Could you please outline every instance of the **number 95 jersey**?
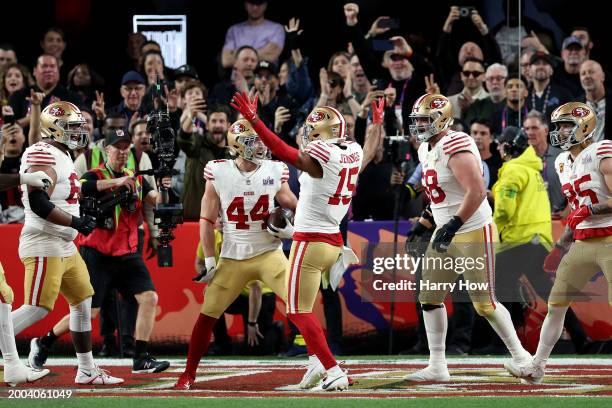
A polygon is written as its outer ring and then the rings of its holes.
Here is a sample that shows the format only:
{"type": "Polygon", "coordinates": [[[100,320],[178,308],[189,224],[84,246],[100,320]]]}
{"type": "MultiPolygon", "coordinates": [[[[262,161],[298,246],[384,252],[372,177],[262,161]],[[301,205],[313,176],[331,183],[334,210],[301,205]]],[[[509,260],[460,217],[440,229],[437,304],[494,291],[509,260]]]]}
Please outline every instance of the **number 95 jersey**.
{"type": "MultiPolygon", "coordinates": [[[[74,216],[79,216],[79,205],[80,183],[72,160],[68,153],[62,151],[53,145],[43,142],[39,142],[27,148],[22,157],[20,169],[20,174],[24,174],[31,166],[51,166],[55,172],[57,177],[50,200],[56,207],[74,216]]],[[[20,258],[31,257],[67,257],[72,255],[77,251],[73,241],[79,233],[71,227],[58,225],[42,219],[31,210],[27,192],[27,186],[22,186],[22,201],[24,205],[25,221],[20,237],[19,252],[20,258]]]]}
{"type": "MultiPolygon", "coordinates": [[[[483,175],[483,166],[479,151],[473,139],[465,133],[451,131],[440,139],[436,145],[430,150],[430,144],[426,142],[422,143],[418,150],[418,156],[422,166],[422,183],[430,202],[432,213],[437,227],[444,225],[455,215],[464,199],[466,192],[459,183],[448,166],[449,160],[454,154],[465,151],[471,152],[476,158],[483,175]]],[[[488,202],[485,198],[474,214],[462,225],[458,232],[463,233],[475,230],[492,223],[492,211],[488,202]]]]}
{"type": "MultiPolygon", "coordinates": [[[[612,141],[606,140],[590,144],[572,160],[569,150],[558,155],[555,161],[555,168],[558,174],[562,186],[562,190],[573,210],[579,207],[604,202],[612,198],[612,193],[608,189],[603,176],[599,168],[600,162],[605,158],[612,158],[612,141]]],[[[607,236],[612,235],[612,216],[608,213],[598,215],[592,215],[577,225],[574,235],[574,239],[582,239],[600,236],[607,236]]]]}
{"type": "Polygon", "coordinates": [[[283,162],[268,160],[262,160],[260,166],[252,172],[244,174],[238,169],[234,160],[216,160],[208,162],[204,170],[204,176],[207,182],[212,182],[220,199],[223,228],[223,240],[220,257],[238,260],[249,259],[266,252],[279,249],[281,245],[281,241],[268,233],[266,221],[270,211],[274,206],[274,199],[282,184],[288,181],[289,175],[287,166],[283,162]]]}
{"type": "Polygon", "coordinates": [[[362,148],[357,142],[345,141],[338,144],[317,140],[309,143],[303,151],[321,164],[323,171],[323,178],[314,178],[304,171],[299,177],[300,187],[300,195],[297,206],[294,227],[294,232],[334,234],[339,232],[339,224],[347,213],[356,185],[363,158],[362,148]]]}

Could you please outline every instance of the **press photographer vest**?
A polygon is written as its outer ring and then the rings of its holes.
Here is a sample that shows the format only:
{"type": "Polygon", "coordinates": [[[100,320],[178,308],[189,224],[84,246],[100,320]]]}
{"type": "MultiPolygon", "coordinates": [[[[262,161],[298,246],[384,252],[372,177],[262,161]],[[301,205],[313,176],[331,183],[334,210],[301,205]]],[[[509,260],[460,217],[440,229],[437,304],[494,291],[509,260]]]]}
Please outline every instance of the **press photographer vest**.
{"type": "MultiPolygon", "coordinates": [[[[143,191],[142,182],[142,176],[137,176],[135,183],[137,194],[136,210],[132,212],[122,209],[120,205],[115,206],[114,217],[114,229],[95,228],[90,235],[82,237],[80,244],[86,246],[93,248],[103,254],[111,256],[120,256],[128,254],[136,253],[138,248],[138,228],[141,219],[143,191]]],[[[103,164],[97,168],[91,170],[96,176],[98,180],[105,180],[116,178],[106,166],[103,164]]],[[[123,168],[123,176],[133,176],[134,172],[131,169],[123,168]]]]}

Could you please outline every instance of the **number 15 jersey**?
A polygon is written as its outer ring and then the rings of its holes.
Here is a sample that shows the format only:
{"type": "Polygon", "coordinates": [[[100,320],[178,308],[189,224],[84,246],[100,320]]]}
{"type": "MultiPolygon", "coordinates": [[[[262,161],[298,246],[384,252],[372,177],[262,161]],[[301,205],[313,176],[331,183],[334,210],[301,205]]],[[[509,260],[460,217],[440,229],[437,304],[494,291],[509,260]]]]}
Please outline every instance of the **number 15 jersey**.
{"type": "MultiPolygon", "coordinates": [[[[418,150],[418,156],[422,166],[422,184],[429,198],[432,212],[437,227],[444,225],[456,214],[467,193],[456,179],[448,165],[449,160],[454,154],[464,151],[471,152],[477,159],[481,173],[483,172],[483,166],[479,151],[473,139],[465,133],[451,131],[440,139],[436,145],[430,149],[430,144],[426,142],[422,143],[418,150]]],[[[458,232],[463,233],[478,229],[492,223],[492,211],[488,202],[485,198],[476,211],[463,225],[458,232]]]]}
{"type": "Polygon", "coordinates": [[[304,171],[299,177],[300,187],[300,195],[296,211],[294,229],[295,233],[313,233],[334,234],[339,232],[339,224],[347,213],[356,185],[363,158],[362,148],[357,142],[347,141],[337,144],[318,140],[309,143],[303,151],[321,164],[323,171],[323,178],[314,178],[304,171]]]}

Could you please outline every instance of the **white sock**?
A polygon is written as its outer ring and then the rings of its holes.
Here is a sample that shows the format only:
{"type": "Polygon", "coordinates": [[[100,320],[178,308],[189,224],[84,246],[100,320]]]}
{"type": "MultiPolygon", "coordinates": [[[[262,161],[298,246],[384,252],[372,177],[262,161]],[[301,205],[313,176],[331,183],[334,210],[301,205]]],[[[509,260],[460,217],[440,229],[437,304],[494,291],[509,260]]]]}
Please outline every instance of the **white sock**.
{"type": "Polygon", "coordinates": [[[443,307],[434,309],[433,310],[423,311],[423,316],[430,353],[429,364],[431,366],[438,365],[446,365],[445,352],[445,345],[448,322],[447,314],[444,306],[443,307]]]}
{"type": "Polygon", "coordinates": [[[546,365],[547,360],[562,333],[564,322],[566,312],[569,306],[551,306],[549,305],[547,314],[542,327],[540,338],[536,353],[534,357],[534,364],[539,365],[546,365]]]}
{"type": "Polygon", "coordinates": [[[328,377],[336,377],[344,375],[344,373],[341,368],[337,365],[334,366],[327,370],[327,373],[328,377]]]}
{"type": "Polygon", "coordinates": [[[513,325],[511,317],[508,311],[501,303],[495,302],[495,310],[488,316],[486,318],[494,330],[504,343],[511,354],[513,358],[520,358],[528,354],[521,344],[513,325]]]}
{"type": "Polygon", "coordinates": [[[17,351],[11,316],[12,304],[0,303],[0,348],[4,361],[4,366],[16,366],[20,364],[19,356],[17,351]]]}
{"type": "Polygon", "coordinates": [[[87,370],[91,370],[95,368],[95,365],[93,357],[92,351],[90,351],[86,353],[76,353],[78,364],[78,368],[80,369],[87,370]]]}

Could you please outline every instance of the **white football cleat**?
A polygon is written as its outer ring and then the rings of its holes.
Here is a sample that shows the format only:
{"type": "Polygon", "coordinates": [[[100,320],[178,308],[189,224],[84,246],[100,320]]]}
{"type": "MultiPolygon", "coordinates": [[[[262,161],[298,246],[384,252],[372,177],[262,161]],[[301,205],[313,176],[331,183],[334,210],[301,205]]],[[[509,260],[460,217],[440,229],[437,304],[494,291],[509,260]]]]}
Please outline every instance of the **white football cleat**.
{"type": "Polygon", "coordinates": [[[4,382],[10,386],[14,388],[17,384],[26,383],[31,383],[36,381],[42,378],[51,372],[47,369],[38,370],[38,369],[27,367],[20,363],[19,365],[11,367],[12,366],[4,366],[4,382]]]}
{"type": "Polygon", "coordinates": [[[314,387],[318,385],[323,378],[325,377],[326,373],[325,369],[318,359],[318,358],[310,359],[307,369],[299,385],[299,388],[304,389],[309,389],[314,387]]]}
{"type": "Polygon", "coordinates": [[[123,383],[124,379],[111,376],[108,371],[101,368],[96,365],[95,368],[90,370],[78,369],[77,374],[75,378],[75,383],[82,385],[115,385],[123,383]]]}
{"type": "Polygon", "coordinates": [[[450,374],[446,365],[430,365],[425,368],[410,374],[403,378],[408,381],[419,382],[446,382],[450,380],[450,374]]]}
{"type": "Polygon", "coordinates": [[[513,376],[521,379],[523,383],[533,384],[537,384],[541,382],[544,375],[544,365],[535,365],[532,358],[527,361],[518,362],[513,359],[504,364],[505,369],[513,376]]]}
{"type": "Polygon", "coordinates": [[[346,370],[342,370],[342,373],[334,376],[328,374],[326,378],[317,386],[311,389],[313,391],[340,391],[347,390],[349,386],[349,381],[346,370]]]}

